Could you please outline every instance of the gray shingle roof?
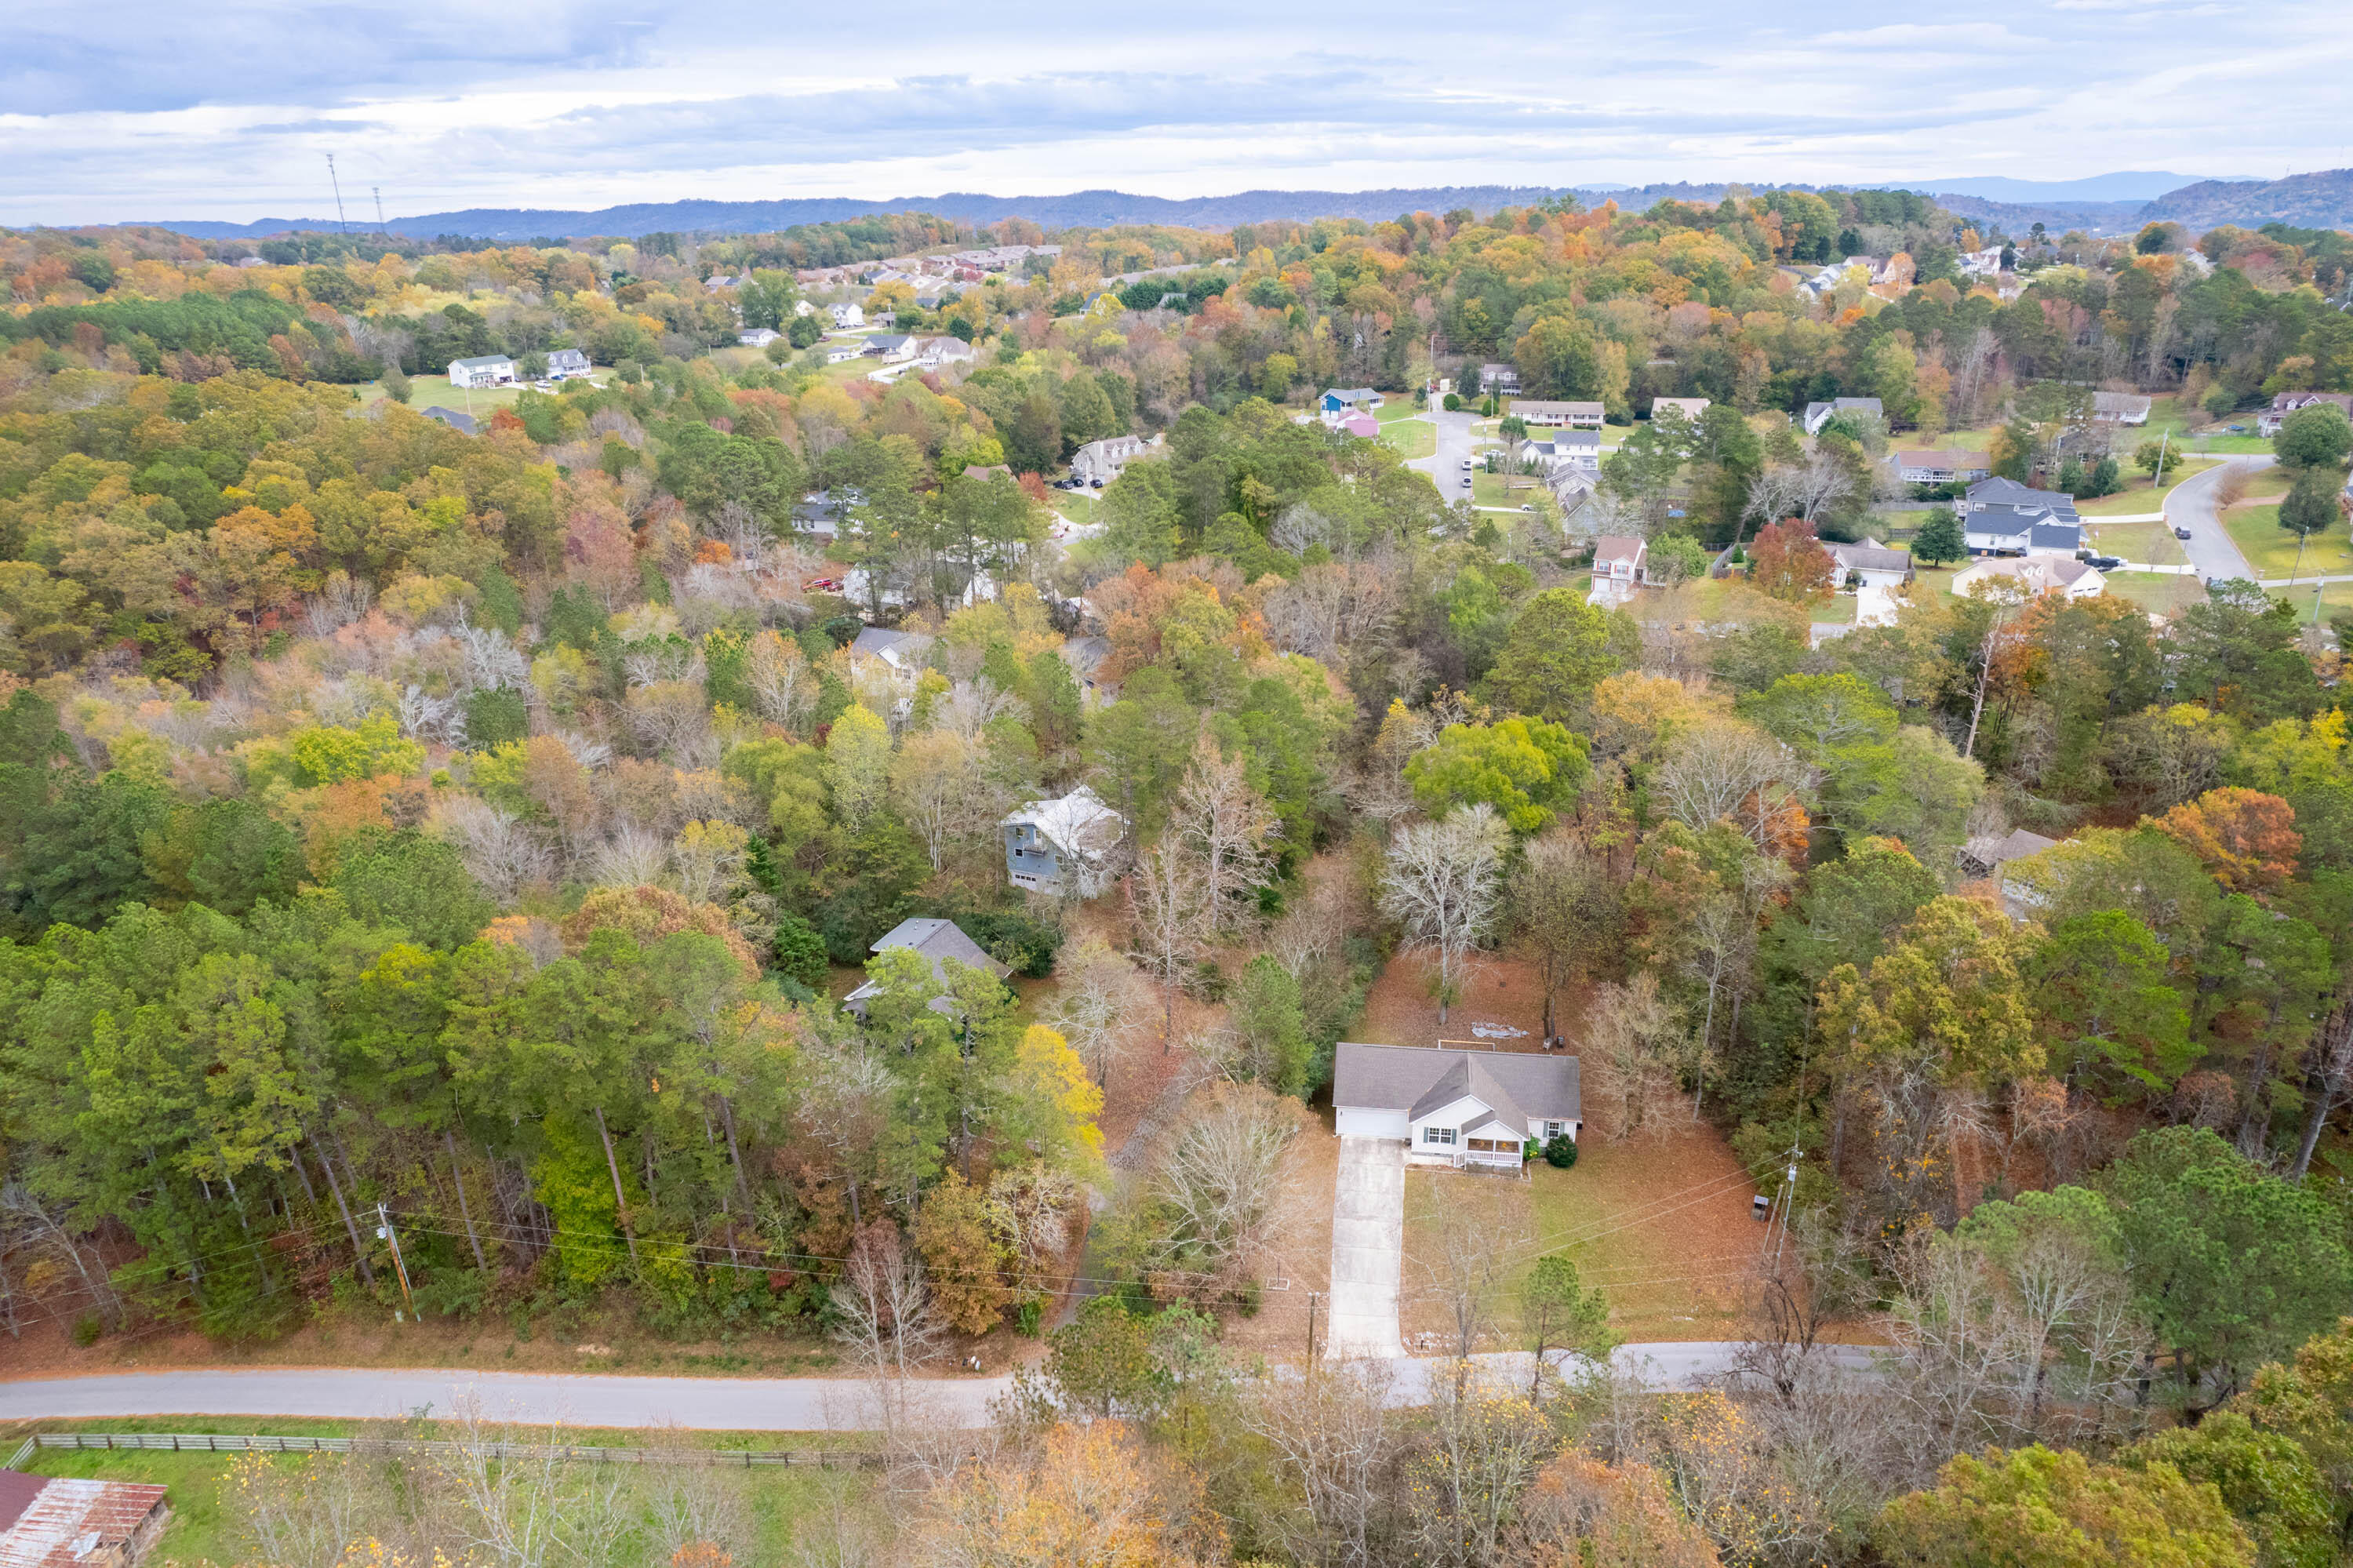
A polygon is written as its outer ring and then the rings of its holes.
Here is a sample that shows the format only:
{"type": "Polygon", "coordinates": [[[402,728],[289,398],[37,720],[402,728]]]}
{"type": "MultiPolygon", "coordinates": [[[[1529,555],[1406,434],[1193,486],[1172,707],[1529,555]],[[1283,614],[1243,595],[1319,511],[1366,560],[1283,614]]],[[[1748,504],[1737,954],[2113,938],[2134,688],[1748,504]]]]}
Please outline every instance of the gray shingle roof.
{"type": "Polygon", "coordinates": [[[1442,1048],[1392,1046],[1342,1041],[1335,1048],[1334,1105],[1356,1108],[1403,1110],[1415,1117],[1470,1095],[1488,1104],[1500,1118],[1526,1131],[1533,1120],[1580,1121],[1579,1064],[1576,1057],[1514,1052],[1472,1052],[1442,1048]]]}

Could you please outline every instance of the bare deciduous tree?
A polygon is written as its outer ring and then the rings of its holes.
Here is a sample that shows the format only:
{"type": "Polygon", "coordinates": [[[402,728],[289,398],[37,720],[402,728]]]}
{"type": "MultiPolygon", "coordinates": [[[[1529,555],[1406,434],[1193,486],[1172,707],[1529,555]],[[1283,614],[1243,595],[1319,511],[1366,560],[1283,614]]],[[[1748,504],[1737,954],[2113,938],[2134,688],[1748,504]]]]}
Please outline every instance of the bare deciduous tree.
{"type": "Polygon", "coordinates": [[[1224,758],[1214,740],[1203,734],[1176,797],[1175,820],[1200,880],[1208,933],[1216,937],[1232,903],[1254,895],[1272,880],[1274,869],[1268,844],[1281,835],[1281,824],[1271,807],[1248,781],[1243,757],[1224,758]]]}
{"type": "Polygon", "coordinates": [[[1680,1012],[1660,996],[1654,973],[1641,969],[1624,984],[1604,984],[1594,997],[1580,1053],[1584,1086],[1598,1128],[1617,1137],[1629,1137],[1657,1118],[1678,1087],[1678,1070],[1688,1042],[1680,1012]]]}
{"type": "Polygon", "coordinates": [[[1063,954],[1056,968],[1061,986],[1042,1021],[1062,1035],[1100,1085],[1107,1085],[1111,1069],[1133,1048],[1141,1027],[1140,1006],[1144,986],[1133,965],[1099,940],[1090,940],[1063,954]]]}
{"type": "Polygon", "coordinates": [[[1389,1509],[1390,1475],[1401,1440],[1401,1424],[1390,1395],[1391,1375],[1387,1362],[1360,1361],[1328,1367],[1301,1385],[1288,1381],[1261,1383],[1258,1396],[1243,1408],[1251,1431],[1268,1446],[1304,1507],[1278,1515],[1275,1522],[1295,1562],[1330,1563],[1335,1568],[1366,1568],[1383,1559],[1384,1519],[1389,1509]]]}
{"type": "Polygon", "coordinates": [[[1183,848],[1171,835],[1138,860],[1124,884],[1130,916],[1134,955],[1141,967],[1160,983],[1163,1001],[1163,1050],[1168,1049],[1172,1034],[1175,993],[1208,927],[1198,884],[1183,848]]]}
{"type": "Polygon", "coordinates": [[[1497,910],[1504,855],[1509,833],[1485,801],[1455,810],[1438,821],[1415,824],[1399,831],[1391,843],[1379,881],[1381,907],[1404,927],[1409,942],[1432,953],[1437,961],[1436,989],[1441,1024],[1459,989],[1462,969],[1471,951],[1486,937],[1497,910]]]}
{"type": "Polygon", "coordinates": [[[1504,1284],[1517,1259],[1515,1251],[1529,1240],[1529,1202],[1519,1182],[1465,1171],[1426,1189],[1442,1212],[1435,1226],[1439,1243],[1433,1255],[1417,1259],[1427,1279],[1426,1288],[1442,1304],[1450,1318],[1451,1352],[1458,1361],[1458,1375],[1494,1325],[1494,1316],[1504,1284]]]}
{"type": "Polygon", "coordinates": [[[1652,776],[1652,796],[1676,819],[1699,829],[1724,819],[1733,820],[1760,845],[1764,843],[1778,786],[1784,786],[1802,772],[1802,766],[1787,747],[1746,723],[1725,719],[1699,725],[1676,740],[1652,776]]]}
{"type": "Polygon", "coordinates": [[[1295,1116],[1283,1100],[1255,1085],[1222,1087],[1179,1130],[1151,1176],[1151,1190],[1171,1216],[1164,1240],[1172,1257],[1221,1286],[1246,1276],[1288,1228],[1294,1215],[1284,1184],[1285,1155],[1297,1130],[1295,1116]]]}

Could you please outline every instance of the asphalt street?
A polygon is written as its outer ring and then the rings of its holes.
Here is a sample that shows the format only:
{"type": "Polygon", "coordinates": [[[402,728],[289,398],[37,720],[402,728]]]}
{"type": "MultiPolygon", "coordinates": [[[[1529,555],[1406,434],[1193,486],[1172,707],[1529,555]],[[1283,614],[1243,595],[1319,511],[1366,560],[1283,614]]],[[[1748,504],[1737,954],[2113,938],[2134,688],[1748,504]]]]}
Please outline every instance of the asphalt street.
{"type": "MultiPolygon", "coordinates": [[[[377,1419],[446,1414],[470,1394],[494,1418],[598,1427],[630,1427],[672,1423],[693,1429],[796,1432],[864,1430],[873,1425],[866,1388],[849,1379],[721,1379],[485,1372],[457,1369],[406,1371],[283,1368],[261,1370],[195,1370],[0,1381],[0,1423],[168,1415],[377,1419]]],[[[1624,1345],[1612,1361],[1659,1386],[1691,1388],[1731,1370],[1737,1346],[1732,1342],[1695,1341],[1624,1345]]],[[[1008,1378],[920,1379],[911,1402],[923,1419],[941,1426],[975,1427],[987,1422],[988,1402],[1009,1388],[1008,1378]]],[[[1432,1375],[1451,1364],[1440,1359],[1394,1358],[1392,1397],[1402,1404],[1421,1402],[1432,1375]]],[[[1523,1351],[1473,1357],[1500,1373],[1525,1378],[1530,1362],[1523,1351]]],[[[1832,1352],[1841,1364],[1861,1369],[1873,1364],[1870,1351],[1841,1347],[1832,1352]]]]}

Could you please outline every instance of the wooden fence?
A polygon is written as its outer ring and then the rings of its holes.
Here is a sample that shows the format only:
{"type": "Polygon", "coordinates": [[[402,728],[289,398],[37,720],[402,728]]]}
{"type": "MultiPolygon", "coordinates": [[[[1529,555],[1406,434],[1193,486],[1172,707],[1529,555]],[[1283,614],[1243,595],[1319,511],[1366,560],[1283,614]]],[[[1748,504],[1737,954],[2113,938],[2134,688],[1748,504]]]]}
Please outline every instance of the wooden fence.
{"type": "Polygon", "coordinates": [[[731,1449],[620,1447],[596,1446],[505,1444],[468,1445],[437,1440],[236,1435],[105,1434],[101,1433],[37,1433],[26,1439],[7,1466],[16,1469],[38,1449],[215,1453],[347,1453],[360,1447],[371,1452],[449,1456],[478,1451],[501,1458],[543,1458],[596,1463],[642,1464],[706,1462],[726,1467],[805,1466],[833,1469],[879,1467],[881,1456],[855,1449],[735,1450],[731,1449]]]}

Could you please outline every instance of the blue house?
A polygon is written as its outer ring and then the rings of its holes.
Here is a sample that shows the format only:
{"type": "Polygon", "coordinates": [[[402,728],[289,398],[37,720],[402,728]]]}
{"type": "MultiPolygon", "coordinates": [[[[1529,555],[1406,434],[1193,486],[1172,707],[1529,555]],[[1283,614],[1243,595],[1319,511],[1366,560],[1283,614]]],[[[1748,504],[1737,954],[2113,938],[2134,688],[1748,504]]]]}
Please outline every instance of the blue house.
{"type": "Polygon", "coordinates": [[[1083,898],[1098,896],[1119,872],[1118,856],[1126,841],[1126,820],[1083,785],[1062,798],[1034,802],[1010,814],[999,824],[1006,842],[1008,878],[1013,885],[1030,891],[1083,898]]]}
{"type": "Polygon", "coordinates": [[[1323,394],[1320,405],[1321,411],[1326,414],[1337,414],[1354,408],[1377,409],[1384,405],[1385,397],[1371,387],[1329,388],[1323,394]]]}

